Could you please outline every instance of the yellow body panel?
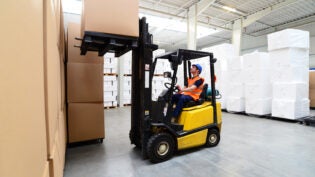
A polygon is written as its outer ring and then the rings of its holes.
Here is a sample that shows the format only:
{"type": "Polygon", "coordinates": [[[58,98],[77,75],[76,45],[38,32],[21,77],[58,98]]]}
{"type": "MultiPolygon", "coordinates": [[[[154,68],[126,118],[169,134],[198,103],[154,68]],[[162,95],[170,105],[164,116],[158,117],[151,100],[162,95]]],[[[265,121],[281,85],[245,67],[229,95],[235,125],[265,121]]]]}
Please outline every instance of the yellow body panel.
{"type": "MultiPolygon", "coordinates": [[[[212,107],[210,102],[206,102],[201,105],[191,107],[183,109],[181,115],[178,120],[178,123],[184,125],[183,130],[186,131],[201,127],[206,125],[211,124],[214,122],[213,119],[213,107],[212,107]]],[[[217,122],[218,124],[221,123],[222,119],[221,118],[221,107],[220,103],[217,103],[217,122]]]]}
{"type": "MultiPolygon", "coordinates": [[[[186,131],[192,130],[204,126],[211,124],[214,122],[213,117],[213,108],[211,104],[211,102],[206,102],[201,105],[191,107],[183,109],[181,115],[178,120],[178,123],[184,125],[183,130],[186,131]]],[[[205,144],[207,136],[208,130],[209,129],[205,129],[195,133],[187,135],[183,137],[177,138],[178,150],[182,149],[198,146],[205,144]]],[[[217,122],[219,130],[221,130],[222,115],[221,110],[221,104],[217,102],[217,122]]]]}
{"type": "Polygon", "coordinates": [[[178,150],[189,148],[197,146],[203,145],[205,144],[207,135],[208,129],[207,129],[191,134],[187,135],[183,137],[178,138],[177,140],[178,146],[178,150]]]}

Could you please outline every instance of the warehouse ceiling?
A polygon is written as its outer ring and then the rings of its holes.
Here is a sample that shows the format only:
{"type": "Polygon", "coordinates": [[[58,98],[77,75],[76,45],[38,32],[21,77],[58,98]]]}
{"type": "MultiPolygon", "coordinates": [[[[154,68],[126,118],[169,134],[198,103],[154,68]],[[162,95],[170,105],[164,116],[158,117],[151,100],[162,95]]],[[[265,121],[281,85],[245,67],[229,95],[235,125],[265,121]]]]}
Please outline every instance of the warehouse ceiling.
{"type": "MultiPolygon", "coordinates": [[[[145,16],[149,24],[150,33],[153,34],[154,41],[161,48],[168,50],[172,50],[178,48],[186,48],[187,44],[187,15],[190,7],[196,5],[202,8],[198,16],[197,39],[197,49],[218,44],[225,42],[231,42],[232,30],[233,21],[243,19],[243,35],[254,36],[259,36],[290,27],[294,27],[313,22],[315,22],[315,0],[139,0],[139,17],[145,16]]],[[[65,12],[73,10],[77,13],[80,13],[80,7],[81,0],[63,0],[64,10],[65,12]]]]}
{"type": "MultiPolygon", "coordinates": [[[[283,29],[284,28],[315,22],[315,0],[206,0],[210,4],[198,17],[198,26],[203,26],[212,31],[209,35],[204,35],[198,39],[197,48],[201,48],[225,42],[231,42],[233,20],[242,19],[257,19],[243,28],[243,35],[258,36],[283,29]]],[[[190,7],[201,2],[203,0],[139,0],[139,12],[144,16],[157,16],[186,23],[187,19],[187,13],[190,7]]],[[[187,44],[187,33],[176,30],[166,29],[165,27],[162,31],[161,27],[151,26],[150,30],[154,37],[154,41],[162,48],[169,50],[181,47],[185,48],[187,44]]],[[[150,26],[150,20],[148,17],[149,24],[150,26]]]]}

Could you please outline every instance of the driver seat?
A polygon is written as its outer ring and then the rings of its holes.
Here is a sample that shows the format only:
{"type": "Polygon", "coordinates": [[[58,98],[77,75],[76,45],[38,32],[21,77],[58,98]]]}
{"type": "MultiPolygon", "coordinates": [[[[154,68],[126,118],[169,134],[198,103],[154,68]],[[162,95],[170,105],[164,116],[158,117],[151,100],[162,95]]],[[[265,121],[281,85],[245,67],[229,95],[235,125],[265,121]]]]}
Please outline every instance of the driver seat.
{"type": "Polygon", "coordinates": [[[198,100],[194,101],[194,100],[188,102],[184,104],[183,108],[192,107],[194,106],[203,104],[206,99],[207,92],[208,86],[208,84],[204,84],[202,91],[198,100]]]}

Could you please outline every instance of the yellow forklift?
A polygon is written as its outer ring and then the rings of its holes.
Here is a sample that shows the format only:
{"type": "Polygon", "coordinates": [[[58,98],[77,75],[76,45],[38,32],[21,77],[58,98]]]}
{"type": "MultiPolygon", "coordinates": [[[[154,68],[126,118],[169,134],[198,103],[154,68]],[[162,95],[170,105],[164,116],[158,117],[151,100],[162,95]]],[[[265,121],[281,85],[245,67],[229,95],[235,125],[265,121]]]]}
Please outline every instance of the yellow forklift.
{"type": "Polygon", "coordinates": [[[132,83],[131,128],[129,135],[131,142],[141,149],[143,158],[149,158],[151,162],[156,163],[168,160],[172,157],[175,151],[198,146],[204,145],[208,147],[216,146],[220,141],[221,119],[221,112],[220,103],[216,103],[216,97],[215,92],[211,92],[208,96],[207,91],[208,84],[204,84],[204,88],[199,100],[189,102],[183,109],[181,114],[177,122],[171,122],[173,107],[171,104],[171,98],[176,91],[177,71],[179,65],[183,64],[185,85],[187,86],[188,71],[191,65],[191,60],[203,57],[208,57],[211,72],[210,76],[211,80],[210,86],[211,90],[215,90],[214,73],[214,64],[216,61],[212,53],[182,49],[159,56],[153,60],[152,55],[153,51],[159,47],[153,43],[152,35],[148,32],[148,26],[145,17],[139,20],[139,38],[88,31],[85,31],[82,40],[81,47],[81,55],[85,55],[87,51],[96,51],[100,57],[109,52],[114,52],[117,58],[132,49],[132,83]],[[165,83],[166,90],[161,93],[157,101],[152,101],[152,81],[156,64],[158,60],[169,60],[173,72],[165,72],[164,76],[171,79],[171,83],[165,83]]]}

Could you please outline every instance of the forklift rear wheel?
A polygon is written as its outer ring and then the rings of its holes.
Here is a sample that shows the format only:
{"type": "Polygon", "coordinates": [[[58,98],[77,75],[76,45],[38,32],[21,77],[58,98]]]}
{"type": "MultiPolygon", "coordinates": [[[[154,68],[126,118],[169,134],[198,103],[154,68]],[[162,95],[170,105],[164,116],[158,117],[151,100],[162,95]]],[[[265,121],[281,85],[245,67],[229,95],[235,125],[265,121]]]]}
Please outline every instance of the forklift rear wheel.
{"type": "Polygon", "coordinates": [[[218,130],[216,129],[210,129],[209,128],[206,142],[206,146],[208,147],[212,147],[216,146],[219,143],[220,139],[220,134],[218,130]]]}
{"type": "Polygon", "coordinates": [[[149,139],[147,147],[147,153],[149,158],[151,162],[156,163],[160,162],[165,161],[171,158],[174,152],[175,144],[173,137],[170,134],[166,133],[161,133],[154,135],[149,139]]]}

